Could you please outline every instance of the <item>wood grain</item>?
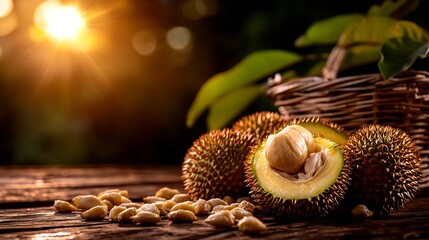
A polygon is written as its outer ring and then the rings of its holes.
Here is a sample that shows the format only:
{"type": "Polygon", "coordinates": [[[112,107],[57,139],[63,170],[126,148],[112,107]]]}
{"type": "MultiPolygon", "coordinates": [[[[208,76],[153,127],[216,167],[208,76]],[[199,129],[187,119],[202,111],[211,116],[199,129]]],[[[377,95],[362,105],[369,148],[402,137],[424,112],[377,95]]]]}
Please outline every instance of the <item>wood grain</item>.
{"type": "Polygon", "coordinates": [[[104,190],[114,188],[121,188],[129,190],[131,200],[140,200],[144,196],[153,195],[160,185],[183,190],[183,186],[180,177],[181,175],[180,166],[151,166],[150,168],[143,166],[96,166],[94,167],[88,166],[86,167],[51,167],[47,168],[29,167],[24,168],[18,167],[3,167],[0,171],[0,206],[10,206],[19,207],[40,206],[45,205],[56,199],[69,200],[77,195],[86,194],[95,194],[104,190]]]}
{"type": "Polygon", "coordinates": [[[162,166],[154,167],[136,166],[118,167],[114,166],[96,167],[48,168],[30,168],[10,167],[0,169],[0,182],[2,186],[0,198],[0,239],[151,239],[344,239],[429,239],[429,197],[421,196],[413,200],[404,208],[387,217],[359,220],[346,216],[339,217],[335,216],[320,220],[294,221],[276,219],[261,213],[257,215],[270,229],[266,232],[255,235],[247,235],[239,232],[236,226],[231,228],[215,228],[204,223],[204,216],[194,223],[174,224],[166,219],[154,226],[141,226],[133,224],[124,224],[112,223],[107,220],[95,221],[85,221],[80,217],[79,212],[67,213],[55,213],[52,207],[53,201],[57,199],[69,200],[77,194],[95,194],[102,190],[113,188],[119,188],[128,189],[133,199],[140,202],[143,196],[152,195],[159,188],[164,186],[177,187],[181,190],[180,166],[162,166]]]}

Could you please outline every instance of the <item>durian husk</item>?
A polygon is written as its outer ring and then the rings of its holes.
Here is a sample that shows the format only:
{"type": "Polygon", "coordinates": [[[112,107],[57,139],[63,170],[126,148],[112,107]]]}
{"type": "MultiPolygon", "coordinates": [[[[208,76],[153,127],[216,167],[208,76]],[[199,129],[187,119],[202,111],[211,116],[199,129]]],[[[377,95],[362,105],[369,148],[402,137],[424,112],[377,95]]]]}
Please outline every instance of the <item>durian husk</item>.
{"type": "MultiPolygon", "coordinates": [[[[323,125],[330,128],[335,131],[340,135],[342,135],[342,137],[341,141],[340,141],[336,139],[330,139],[331,140],[338,143],[339,144],[341,144],[345,142],[348,136],[348,133],[341,127],[335,123],[328,121],[318,117],[305,117],[301,118],[296,118],[288,120],[287,125],[300,125],[303,123],[313,123],[323,125]]],[[[313,133],[314,137],[315,136],[327,137],[329,139],[329,137],[322,134],[317,134],[313,133]]]]}
{"type": "Polygon", "coordinates": [[[244,167],[244,161],[251,146],[255,145],[257,141],[252,135],[246,132],[226,128],[221,130],[213,130],[199,137],[191,146],[185,156],[182,166],[182,179],[184,183],[184,187],[188,194],[195,200],[200,198],[207,199],[229,196],[235,198],[247,196],[249,191],[245,184],[244,167]]]}
{"type": "Polygon", "coordinates": [[[277,132],[283,128],[288,124],[285,118],[281,115],[279,113],[267,111],[258,112],[242,117],[238,120],[232,125],[232,129],[248,132],[252,134],[260,141],[264,140],[268,135],[277,132]]]}
{"type": "Polygon", "coordinates": [[[421,178],[420,160],[420,153],[417,146],[413,141],[409,135],[402,130],[389,126],[375,125],[372,125],[362,128],[350,136],[347,142],[343,145],[344,157],[350,161],[353,171],[352,180],[352,188],[348,197],[348,201],[352,204],[364,204],[378,215],[387,215],[396,210],[403,207],[405,204],[415,197],[419,190],[419,182],[421,178]]]}
{"type": "Polygon", "coordinates": [[[349,162],[344,159],[343,167],[341,172],[334,183],[327,189],[320,194],[311,198],[295,199],[287,199],[275,196],[268,192],[262,187],[259,184],[255,176],[253,166],[253,158],[256,152],[260,148],[262,144],[259,144],[254,146],[247,156],[245,163],[245,173],[247,185],[251,190],[250,194],[253,201],[264,209],[270,212],[277,217],[289,219],[298,219],[321,218],[329,215],[340,210],[340,207],[345,198],[347,191],[350,186],[351,167],[349,162]]]}
{"type": "Polygon", "coordinates": [[[334,129],[343,134],[346,134],[346,131],[341,127],[337,124],[333,122],[328,121],[318,117],[305,117],[301,118],[295,118],[288,121],[288,125],[299,125],[299,123],[319,123],[334,129]]]}

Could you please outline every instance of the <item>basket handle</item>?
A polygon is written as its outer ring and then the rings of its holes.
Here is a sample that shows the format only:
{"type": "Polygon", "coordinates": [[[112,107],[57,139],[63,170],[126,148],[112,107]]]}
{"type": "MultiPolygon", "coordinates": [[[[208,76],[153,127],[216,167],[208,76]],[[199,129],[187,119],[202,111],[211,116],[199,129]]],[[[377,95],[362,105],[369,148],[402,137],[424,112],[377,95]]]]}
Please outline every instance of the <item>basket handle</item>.
{"type": "Polygon", "coordinates": [[[346,48],[335,46],[330,53],[323,69],[322,70],[322,74],[323,78],[327,80],[331,80],[335,79],[339,70],[341,64],[346,54],[346,48]]]}

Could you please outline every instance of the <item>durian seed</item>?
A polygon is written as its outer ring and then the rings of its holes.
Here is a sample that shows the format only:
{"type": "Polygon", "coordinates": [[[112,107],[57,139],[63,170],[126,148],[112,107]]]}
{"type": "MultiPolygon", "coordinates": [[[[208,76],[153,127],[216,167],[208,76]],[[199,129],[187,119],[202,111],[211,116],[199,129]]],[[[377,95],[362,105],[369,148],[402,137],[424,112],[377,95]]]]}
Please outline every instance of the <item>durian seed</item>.
{"type": "Polygon", "coordinates": [[[353,208],[351,212],[353,216],[353,217],[358,218],[367,218],[372,217],[374,213],[364,205],[363,204],[359,204],[353,208]]]}
{"type": "Polygon", "coordinates": [[[102,203],[108,207],[108,210],[111,210],[114,206],[110,201],[106,200],[102,200],[102,203]]]}
{"type": "Polygon", "coordinates": [[[185,202],[181,202],[183,203],[179,203],[173,206],[170,210],[171,211],[175,211],[180,209],[187,210],[188,210],[194,213],[195,215],[198,212],[194,205],[192,205],[193,203],[190,204],[185,202]]]}
{"type": "Polygon", "coordinates": [[[118,192],[107,192],[99,196],[99,199],[102,200],[107,200],[113,204],[114,205],[120,205],[122,202],[122,198],[123,196],[118,192]]]}
{"type": "Polygon", "coordinates": [[[139,203],[123,203],[118,206],[122,206],[126,208],[134,207],[138,209],[139,208],[143,205],[139,203]]]}
{"type": "Polygon", "coordinates": [[[117,216],[123,211],[127,209],[126,207],[122,206],[115,206],[110,210],[109,215],[109,219],[114,222],[118,222],[118,220],[117,216]]]}
{"type": "Polygon", "coordinates": [[[239,229],[239,231],[246,233],[257,233],[268,230],[267,226],[265,224],[255,217],[251,216],[245,216],[244,218],[239,221],[237,225],[239,229]]]}
{"type": "Polygon", "coordinates": [[[138,213],[140,211],[146,211],[151,212],[155,214],[160,215],[160,211],[157,206],[156,206],[153,204],[144,204],[139,208],[137,209],[138,213]]]}
{"type": "Polygon", "coordinates": [[[226,196],[222,199],[229,204],[235,203],[236,201],[230,196],[226,196]]]}
{"type": "Polygon", "coordinates": [[[132,222],[132,221],[131,217],[137,214],[137,209],[133,207],[129,208],[128,208],[118,214],[116,217],[119,223],[120,222],[132,222]]]}
{"type": "Polygon", "coordinates": [[[81,216],[83,219],[90,220],[97,220],[104,219],[105,216],[106,218],[108,211],[108,207],[104,205],[97,205],[87,210],[81,214],[81,216]]]}
{"type": "Polygon", "coordinates": [[[118,189],[110,189],[103,191],[99,193],[98,194],[99,197],[104,194],[107,193],[112,192],[116,192],[125,197],[128,198],[129,196],[128,190],[118,189]]]}
{"type": "Polygon", "coordinates": [[[153,204],[153,205],[157,207],[159,211],[161,216],[164,216],[168,214],[167,210],[165,208],[164,202],[156,202],[151,204],[153,204]]]}
{"type": "Polygon", "coordinates": [[[170,220],[174,223],[189,222],[193,222],[198,220],[194,213],[188,210],[179,209],[179,210],[169,212],[168,215],[169,220],[170,220]]]}
{"type": "Polygon", "coordinates": [[[233,214],[228,210],[222,210],[220,211],[208,216],[205,220],[206,223],[213,226],[218,227],[231,227],[234,223],[235,219],[233,214]]]}
{"type": "Polygon", "coordinates": [[[56,212],[69,212],[76,211],[77,209],[77,208],[69,203],[69,202],[61,200],[55,200],[54,204],[54,208],[56,212]]]}
{"type": "Polygon", "coordinates": [[[159,197],[164,198],[168,200],[173,198],[175,195],[180,193],[179,190],[175,189],[173,189],[166,187],[164,187],[160,189],[155,193],[156,198],[157,197],[159,197]]]}
{"type": "Polygon", "coordinates": [[[79,195],[75,197],[72,200],[73,205],[77,207],[76,208],[80,209],[87,210],[95,206],[102,205],[104,205],[102,201],[96,196],[92,195],[79,195]]]}
{"type": "Polygon", "coordinates": [[[146,196],[148,197],[144,197],[143,200],[146,203],[154,203],[160,201],[165,201],[166,199],[161,197],[151,196],[146,196]]]}
{"type": "Polygon", "coordinates": [[[141,225],[148,224],[155,224],[161,221],[160,215],[156,214],[152,212],[141,210],[143,211],[137,211],[139,212],[135,215],[130,217],[131,220],[136,223],[143,224],[141,225]]]}
{"type": "Polygon", "coordinates": [[[238,208],[241,208],[253,214],[254,213],[256,208],[255,205],[250,202],[249,202],[245,200],[239,203],[238,208]]]}
{"type": "Polygon", "coordinates": [[[222,199],[218,198],[213,198],[208,200],[207,199],[207,203],[211,206],[212,209],[217,206],[220,205],[228,205],[228,203],[222,199]]]}
{"type": "Polygon", "coordinates": [[[163,208],[168,212],[170,212],[171,208],[175,205],[177,204],[177,203],[171,200],[166,200],[165,202],[164,200],[163,208]]]}
{"type": "Polygon", "coordinates": [[[249,212],[241,208],[235,208],[231,210],[231,212],[234,216],[236,221],[238,221],[245,217],[246,216],[253,216],[252,213],[249,212]]]}
{"type": "Polygon", "coordinates": [[[196,215],[203,215],[208,214],[211,210],[211,206],[203,199],[199,199],[193,204],[197,211],[196,215]]]}

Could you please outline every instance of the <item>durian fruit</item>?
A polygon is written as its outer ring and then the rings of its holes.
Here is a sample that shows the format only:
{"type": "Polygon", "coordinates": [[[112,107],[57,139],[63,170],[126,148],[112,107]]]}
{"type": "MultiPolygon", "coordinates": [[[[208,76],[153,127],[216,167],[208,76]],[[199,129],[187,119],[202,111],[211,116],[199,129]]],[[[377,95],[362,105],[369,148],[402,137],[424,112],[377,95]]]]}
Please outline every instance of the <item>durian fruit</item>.
{"type": "Polygon", "coordinates": [[[269,134],[274,133],[278,131],[286,126],[287,122],[279,113],[267,111],[258,112],[241,117],[240,119],[233,123],[232,128],[237,130],[244,131],[248,132],[254,135],[257,139],[262,140],[266,138],[269,134]]]}
{"type": "Polygon", "coordinates": [[[256,139],[250,133],[229,129],[223,129],[221,130],[213,130],[199,137],[191,146],[185,156],[182,168],[182,178],[185,189],[190,196],[195,200],[200,198],[209,199],[217,197],[222,198],[226,196],[230,196],[234,198],[247,196],[249,191],[245,184],[244,169],[244,161],[249,150],[256,143],[256,139]]]}
{"type": "Polygon", "coordinates": [[[299,118],[293,119],[288,122],[288,125],[300,125],[304,127],[314,135],[319,135],[325,137],[338,144],[342,144],[347,141],[347,134],[343,128],[334,123],[315,117],[307,117],[305,118],[299,118]]]}
{"type": "Polygon", "coordinates": [[[345,198],[346,192],[350,184],[350,178],[351,170],[349,162],[344,159],[340,145],[318,133],[318,128],[322,132],[330,126],[314,123],[311,133],[306,127],[298,125],[289,125],[280,131],[271,135],[260,144],[255,146],[246,159],[245,164],[246,181],[251,190],[252,200],[266,210],[278,216],[295,219],[323,217],[336,211],[345,198]]]}
{"type": "Polygon", "coordinates": [[[390,126],[373,125],[362,128],[350,136],[347,142],[343,145],[344,157],[351,162],[353,173],[352,179],[353,179],[350,195],[350,201],[355,204],[364,204],[378,215],[386,215],[400,208],[415,196],[419,189],[419,182],[421,178],[420,163],[420,153],[417,146],[405,132],[401,130],[390,126]]]}

